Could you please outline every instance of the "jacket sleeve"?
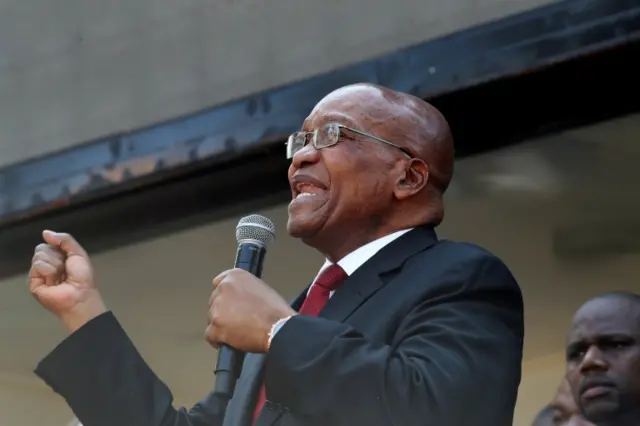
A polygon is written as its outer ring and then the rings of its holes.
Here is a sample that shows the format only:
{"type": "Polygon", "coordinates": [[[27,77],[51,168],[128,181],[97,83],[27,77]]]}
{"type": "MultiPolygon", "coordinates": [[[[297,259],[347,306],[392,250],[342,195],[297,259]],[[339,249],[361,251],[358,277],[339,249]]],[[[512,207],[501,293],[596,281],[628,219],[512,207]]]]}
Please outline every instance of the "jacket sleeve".
{"type": "Polygon", "coordinates": [[[38,364],[35,373],[64,398],[84,426],[221,426],[228,401],[212,393],[190,410],[172,408],[173,397],[169,389],[153,372],[140,355],[112,313],[108,312],[89,322],[67,338],[51,353],[38,364]]]}
{"type": "Polygon", "coordinates": [[[497,426],[511,426],[521,371],[523,335],[523,307],[521,293],[510,272],[497,258],[486,256],[467,265],[458,265],[451,274],[454,284],[446,286],[447,291],[426,296],[423,301],[418,301],[402,321],[390,346],[370,341],[352,326],[317,317],[296,316],[287,321],[274,338],[266,362],[265,382],[268,399],[296,417],[333,425],[408,426],[452,426],[478,424],[497,426]]]}

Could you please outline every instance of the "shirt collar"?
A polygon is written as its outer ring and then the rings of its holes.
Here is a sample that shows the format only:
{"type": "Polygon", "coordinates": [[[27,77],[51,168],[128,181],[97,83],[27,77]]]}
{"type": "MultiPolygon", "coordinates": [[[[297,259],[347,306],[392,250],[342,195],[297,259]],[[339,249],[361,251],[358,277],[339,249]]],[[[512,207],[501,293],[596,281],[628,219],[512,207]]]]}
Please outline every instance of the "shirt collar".
{"type": "MultiPolygon", "coordinates": [[[[337,263],[350,277],[356,270],[383,248],[395,240],[414,228],[410,228],[404,230],[398,231],[370,242],[360,247],[343,258],[339,261],[337,263]]],[[[327,267],[333,263],[328,260],[327,259],[318,274],[318,275],[327,267]]]]}

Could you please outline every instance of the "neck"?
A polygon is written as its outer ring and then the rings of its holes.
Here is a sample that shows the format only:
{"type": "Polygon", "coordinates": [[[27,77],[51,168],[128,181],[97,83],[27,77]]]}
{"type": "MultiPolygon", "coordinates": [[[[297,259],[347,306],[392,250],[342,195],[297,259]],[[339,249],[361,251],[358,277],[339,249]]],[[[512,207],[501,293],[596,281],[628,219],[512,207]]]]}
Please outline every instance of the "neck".
{"type": "Polygon", "coordinates": [[[332,263],[336,263],[349,254],[361,247],[392,232],[385,234],[354,235],[354,234],[349,235],[348,238],[340,238],[340,236],[336,236],[332,238],[323,238],[323,241],[318,241],[315,239],[312,241],[303,240],[304,243],[317,249],[327,259],[332,263]]]}
{"type": "Polygon", "coordinates": [[[408,225],[406,226],[381,229],[371,232],[361,232],[347,231],[332,233],[332,236],[324,235],[322,239],[316,238],[312,241],[302,239],[304,243],[317,249],[327,259],[332,263],[336,263],[359,248],[371,242],[383,237],[405,229],[413,228],[420,225],[408,225]]]}
{"type": "Polygon", "coordinates": [[[314,248],[324,255],[326,259],[335,263],[359,248],[373,241],[401,230],[418,227],[430,223],[430,217],[425,217],[424,213],[420,215],[408,215],[406,211],[402,215],[398,214],[382,215],[372,214],[366,219],[354,217],[352,221],[343,222],[338,226],[325,227],[310,238],[301,238],[306,245],[314,248]]]}

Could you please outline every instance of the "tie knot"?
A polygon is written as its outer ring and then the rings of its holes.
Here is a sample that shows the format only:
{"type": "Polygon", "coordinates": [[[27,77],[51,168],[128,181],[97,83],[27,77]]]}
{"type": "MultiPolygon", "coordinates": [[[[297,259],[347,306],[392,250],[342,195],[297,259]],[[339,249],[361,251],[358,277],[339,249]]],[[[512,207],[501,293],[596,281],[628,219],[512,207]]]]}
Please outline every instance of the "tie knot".
{"type": "Polygon", "coordinates": [[[348,277],[345,271],[340,266],[336,264],[332,264],[323,270],[319,275],[315,282],[315,284],[329,291],[333,291],[337,289],[348,277]]]}

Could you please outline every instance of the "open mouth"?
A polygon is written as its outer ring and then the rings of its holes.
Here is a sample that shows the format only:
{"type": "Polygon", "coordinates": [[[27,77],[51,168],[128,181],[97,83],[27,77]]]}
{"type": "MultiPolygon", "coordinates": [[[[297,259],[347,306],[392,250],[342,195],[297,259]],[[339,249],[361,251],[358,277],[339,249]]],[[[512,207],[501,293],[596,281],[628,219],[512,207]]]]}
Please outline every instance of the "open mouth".
{"type": "Polygon", "coordinates": [[[294,199],[299,199],[309,197],[315,197],[324,191],[324,190],[318,187],[311,184],[305,183],[296,184],[294,189],[295,193],[294,199]]]}
{"type": "Polygon", "coordinates": [[[309,201],[322,198],[326,193],[327,188],[323,183],[313,177],[302,175],[296,175],[291,180],[291,184],[293,201],[309,201]]]}

